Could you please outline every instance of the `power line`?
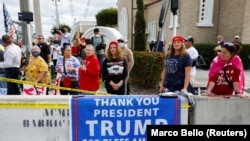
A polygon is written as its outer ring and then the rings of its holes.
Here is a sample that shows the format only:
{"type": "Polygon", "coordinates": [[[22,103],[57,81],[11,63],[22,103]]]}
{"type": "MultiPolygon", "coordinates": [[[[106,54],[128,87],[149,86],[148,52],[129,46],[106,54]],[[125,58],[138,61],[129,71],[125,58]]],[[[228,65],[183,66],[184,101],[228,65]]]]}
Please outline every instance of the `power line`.
{"type": "Polygon", "coordinates": [[[90,0],[88,0],[87,4],[84,11],[84,17],[85,19],[88,15],[88,11],[89,9],[88,8],[90,4],[90,0]]]}
{"type": "Polygon", "coordinates": [[[72,21],[74,23],[75,18],[74,17],[74,11],[73,7],[72,0],[69,0],[70,4],[70,8],[72,21]]]}

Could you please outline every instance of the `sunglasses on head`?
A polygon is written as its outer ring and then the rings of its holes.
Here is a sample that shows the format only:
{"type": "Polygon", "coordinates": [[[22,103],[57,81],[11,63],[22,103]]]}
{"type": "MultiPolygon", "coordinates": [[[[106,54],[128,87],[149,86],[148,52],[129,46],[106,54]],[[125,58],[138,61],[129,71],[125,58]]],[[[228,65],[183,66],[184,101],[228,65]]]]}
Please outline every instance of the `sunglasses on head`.
{"type": "Polygon", "coordinates": [[[233,47],[235,45],[233,43],[227,42],[225,43],[221,46],[228,47],[233,47]]]}
{"type": "Polygon", "coordinates": [[[230,42],[225,42],[223,41],[219,44],[223,47],[234,47],[234,44],[230,42]]]}

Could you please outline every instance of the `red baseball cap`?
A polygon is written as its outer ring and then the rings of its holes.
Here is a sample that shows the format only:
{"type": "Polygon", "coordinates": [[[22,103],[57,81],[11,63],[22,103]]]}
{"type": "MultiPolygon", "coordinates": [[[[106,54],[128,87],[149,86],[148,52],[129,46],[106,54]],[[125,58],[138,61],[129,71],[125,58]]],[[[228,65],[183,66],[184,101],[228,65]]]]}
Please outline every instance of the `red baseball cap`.
{"type": "Polygon", "coordinates": [[[82,36],[81,39],[81,41],[85,41],[86,39],[86,37],[82,36]]]}
{"type": "Polygon", "coordinates": [[[179,41],[183,43],[184,41],[184,37],[180,35],[177,35],[172,38],[172,42],[174,42],[179,41]]]}
{"type": "Polygon", "coordinates": [[[118,46],[118,41],[111,41],[109,44],[109,48],[113,43],[117,48],[118,46]]]}

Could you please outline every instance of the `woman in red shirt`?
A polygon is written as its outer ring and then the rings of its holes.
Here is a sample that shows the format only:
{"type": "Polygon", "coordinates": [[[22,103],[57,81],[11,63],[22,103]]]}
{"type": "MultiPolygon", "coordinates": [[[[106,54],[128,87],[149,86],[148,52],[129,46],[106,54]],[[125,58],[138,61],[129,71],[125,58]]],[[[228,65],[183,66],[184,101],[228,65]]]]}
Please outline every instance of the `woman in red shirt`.
{"type": "Polygon", "coordinates": [[[80,54],[80,47],[78,43],[78,41],[79,40],[75,39],[73,41],[73,46],[71,46],[72,54],[73,56],[78,58],[80,54]]]}
{"type": "Polygon", "coordinates": [[[236,94],[234,95],[240,96],[242,96],[238,94],[243,94],[244,88],[244,81],[245,79],[243,66],[241,60],[237,54],[239,53],[240,45],[227,42],[222,42],[221,45],[221,51],[218,55],[213,61],[210,68],[209,75],[209,80],[207,88],[207,94],[210,95],[231,95],[236,94]]]}
{"type": "Polygon", "coordinates": [[[82,63],[79,70],[79,88],[82,90],[86,90],[86,94],[87,93],[88,93],[87,91],[96,91],[99,89],[100,85],[100,67],[99,62],[95,54],[95,50],[93,46],[94,45],[88,44],[85,49],[86,55],[87,56],[83,59],[81,63],[82,63]]]}

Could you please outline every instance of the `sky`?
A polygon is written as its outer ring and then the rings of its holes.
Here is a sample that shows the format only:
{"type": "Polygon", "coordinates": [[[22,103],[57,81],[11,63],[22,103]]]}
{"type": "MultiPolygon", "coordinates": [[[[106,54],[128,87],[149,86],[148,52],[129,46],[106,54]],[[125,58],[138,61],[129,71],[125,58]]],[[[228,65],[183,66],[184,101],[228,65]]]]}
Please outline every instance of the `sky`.
{"type": "MultiPolygon", "coordinates": [[[[116,7],[117,0],[57,0],[58,2],[59,23],[64,24],[71,26],[75,23],[74,22],[86,20],[89,21],[95,21],[95,16],[100,10],[113,7],[116,8],[117,6],[116,7]]],[[[40,0],[40,7],[42,27],[42,31],[45,36],[50,35],[50,31],[54,24],[55,26],[56,24],[56,11],[55,0],[40,0]]],[[[18,12],[20,12],[20,3],[19,5],[20,0],[0,0],[0,35],[6,34],[5,33],[4,23],[3,10],[3,2],[7,8],[7,9],[10,14],[13,21],[18,21],[18,12]]],[[[33,0],[29,0],[30,2],[30,12],[33,12],[33,0]]],[[[31,22],[31,25],[35,28],[34,22],[31,22]]],[[[17,27],[18,29],[18,25],[14,25],[17,27]]]]}

